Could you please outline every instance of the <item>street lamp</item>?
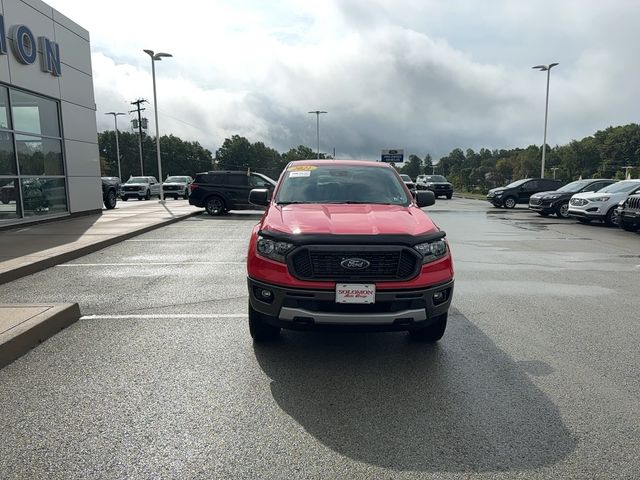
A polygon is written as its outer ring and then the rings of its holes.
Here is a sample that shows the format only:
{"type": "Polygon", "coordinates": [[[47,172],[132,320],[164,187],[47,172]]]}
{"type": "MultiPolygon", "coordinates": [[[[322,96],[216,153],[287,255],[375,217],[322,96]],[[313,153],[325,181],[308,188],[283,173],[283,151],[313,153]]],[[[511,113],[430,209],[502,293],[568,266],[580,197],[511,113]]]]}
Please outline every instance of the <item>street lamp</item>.
{"type": "Polygon", "coordinates": [[[160,186],[160,202],[164,204],[164,195],[162,185],[162,171],[161,164],[160,141],[160,137],[158,125],[158,112],[156,91],[155,68],[155,61],[160,61],[164,57],[172,57],[172,55],[168,53],[156,53],[152,50],[145,49],[144,52],[150,56],[152,65],[153,92],[154,98],[155,127],[156,131],[156,145],[157,157],[158,171],[160,186]]]}
{"type": "Polygon", "coordinates": [[[548,65],[541,65],[533,66],[532,69],[536,69],[547,72],[546,96],[545,107],[545,116],[544,133],[544,137],[542,155],[541,178],[545,178],[544,177],[546,146],[547,126],[548,110],[549,88],[550,72],[553,67],[558,65],[560,63],[552,63],[548,65]]]}
{"type": "Polygon", "coordinates": [[[319,118],[320,114],[325,114],[329,112],[316,110],[317,111],[311,111],[307,113],[314,114],[315,114],[317,118],[317,159],[320,159],[319,144],[320,146],[319,125],[319,118]]]}
{"type": "Polygon", "coordinates": [[[117,155],[118,177],[122,180],[120,160],[119,140],[118,136],[117,117],[117,116],[121,115],[125,115],[125,113],[115,112],[107,112],[106,115],[113,115],[115,124],[116,151],[117,155]]]}

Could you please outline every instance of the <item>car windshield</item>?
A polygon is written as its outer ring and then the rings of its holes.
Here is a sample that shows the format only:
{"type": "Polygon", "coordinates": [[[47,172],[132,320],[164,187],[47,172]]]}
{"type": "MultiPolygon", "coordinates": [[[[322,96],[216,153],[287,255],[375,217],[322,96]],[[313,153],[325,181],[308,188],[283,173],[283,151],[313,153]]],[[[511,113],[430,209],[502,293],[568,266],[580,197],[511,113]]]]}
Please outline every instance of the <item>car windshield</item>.
{"type": "Polygon", "coordinates": [[[438,175],[431,175],[426,177],[428,182],[447,182],[447,180],[444,176],[438,175]]]}
{"type": "Polygon", "coordinates": [[[126,181],[128,182],[125,183],[132,184],[149,183],[149,181],[147,178],[143,177],[133,177],[126,181]]]}
{"type": "Polygon", "coordinates": [[[391,168],[383,167],[346,165],[292,165],[284,173],[277,194],[276,203],[281,204],[313,203],[330,204],[345,204],[350,203],[408,205],[410,201],[405,191],[405,187],[398,179],[397,175],[391,168]]]}
{"type": "Polygon", "coordinates": [[[412,180],[409,175],[403,174],[400,175],[403,180],[403,181],[408,182],[412,182],[412,180]]]}
{"type": "Polygon", "coordinates": [[[563,192],[574,193],[578,192],[588,185],[592,183],[592,180],[579,180],[570,183],[556,190],[558,192],[563,192]]]}
{"type": "Polygon", "coordinates": [[[170,183],[188,183],[188,178],[183,176],[171,176],[166,179],[165,182],[170,183]]]}
{"type": "Polygon", "coordinates": [[[509,184],[502,188],[511,188],[519,186],[523,184],[529,180],[530,179],[521,179],[523,180],[518,180],[509,184]]]}
{"type": "Polygon", "coordinates": [[[598,191],[598,193],[625,193],[630,191],[639,186],[640,186],[640,182],[621,181],[614,184],[609,185],[598,191]]]}

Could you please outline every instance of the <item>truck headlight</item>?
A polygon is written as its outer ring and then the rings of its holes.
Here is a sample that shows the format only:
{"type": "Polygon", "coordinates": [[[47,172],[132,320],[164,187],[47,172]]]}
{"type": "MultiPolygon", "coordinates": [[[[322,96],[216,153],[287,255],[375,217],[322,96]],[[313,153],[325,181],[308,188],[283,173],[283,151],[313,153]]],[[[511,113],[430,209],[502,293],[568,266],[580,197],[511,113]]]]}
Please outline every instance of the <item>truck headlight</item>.
{"type": "Polygon", "coordinates": [[[280,262],[285,263],[285,256],[295,245],[285,242],[273,240],[261,237],[259,237],[256,245],[256,249],[259,254],[270,259],[280,262]]]}
{"type": "Polygon", "coordinates": [[[427,263],[432,262],[444,256],[447,252],[447,244],[444,238],[431,242],[422,243],[414,246],[414,247],[423,257],[423,263],[427,263]]]}

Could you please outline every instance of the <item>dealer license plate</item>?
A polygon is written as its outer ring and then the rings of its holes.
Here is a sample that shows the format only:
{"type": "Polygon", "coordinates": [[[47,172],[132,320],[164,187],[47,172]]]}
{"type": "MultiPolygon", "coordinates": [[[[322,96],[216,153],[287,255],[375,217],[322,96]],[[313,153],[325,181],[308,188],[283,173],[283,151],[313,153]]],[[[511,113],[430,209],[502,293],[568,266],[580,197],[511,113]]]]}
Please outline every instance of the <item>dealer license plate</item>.
{"type": "Polygon", "coordinates": [[[342,284],[338,283],[336,286],[336,303],[367,304],[371,304],[375,303],[375,284],[342,284]]]}

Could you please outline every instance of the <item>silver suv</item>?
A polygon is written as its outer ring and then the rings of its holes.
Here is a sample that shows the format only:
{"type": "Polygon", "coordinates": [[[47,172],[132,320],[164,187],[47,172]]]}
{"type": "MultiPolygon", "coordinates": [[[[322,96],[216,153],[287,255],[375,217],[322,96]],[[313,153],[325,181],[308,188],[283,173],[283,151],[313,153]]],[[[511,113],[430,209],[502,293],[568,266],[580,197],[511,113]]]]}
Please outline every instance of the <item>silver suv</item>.
{"type": "Polygon", "coordinates": [[[138,177],[131,177],[127,182],[122,185],[121,192],[121,197],[123,201],[127,201],[130,198],[136,198],[139,200],[148,200],[153,196],[160,198],[160,191],[161,185],[154,176],[140,176],[138,177]]]}
{"type": "Polygon", "coordinates": [[[640,180],[624,180],[607,186],[596,192],[582,193],[578,193],[570,198],[568,214],[572,217],[583,223],[588,223],[594,220],[602,221],[608,225],[614,225],[615,221],[616,211],[618,204],[629,196],[640,191],[640,180]]]}

